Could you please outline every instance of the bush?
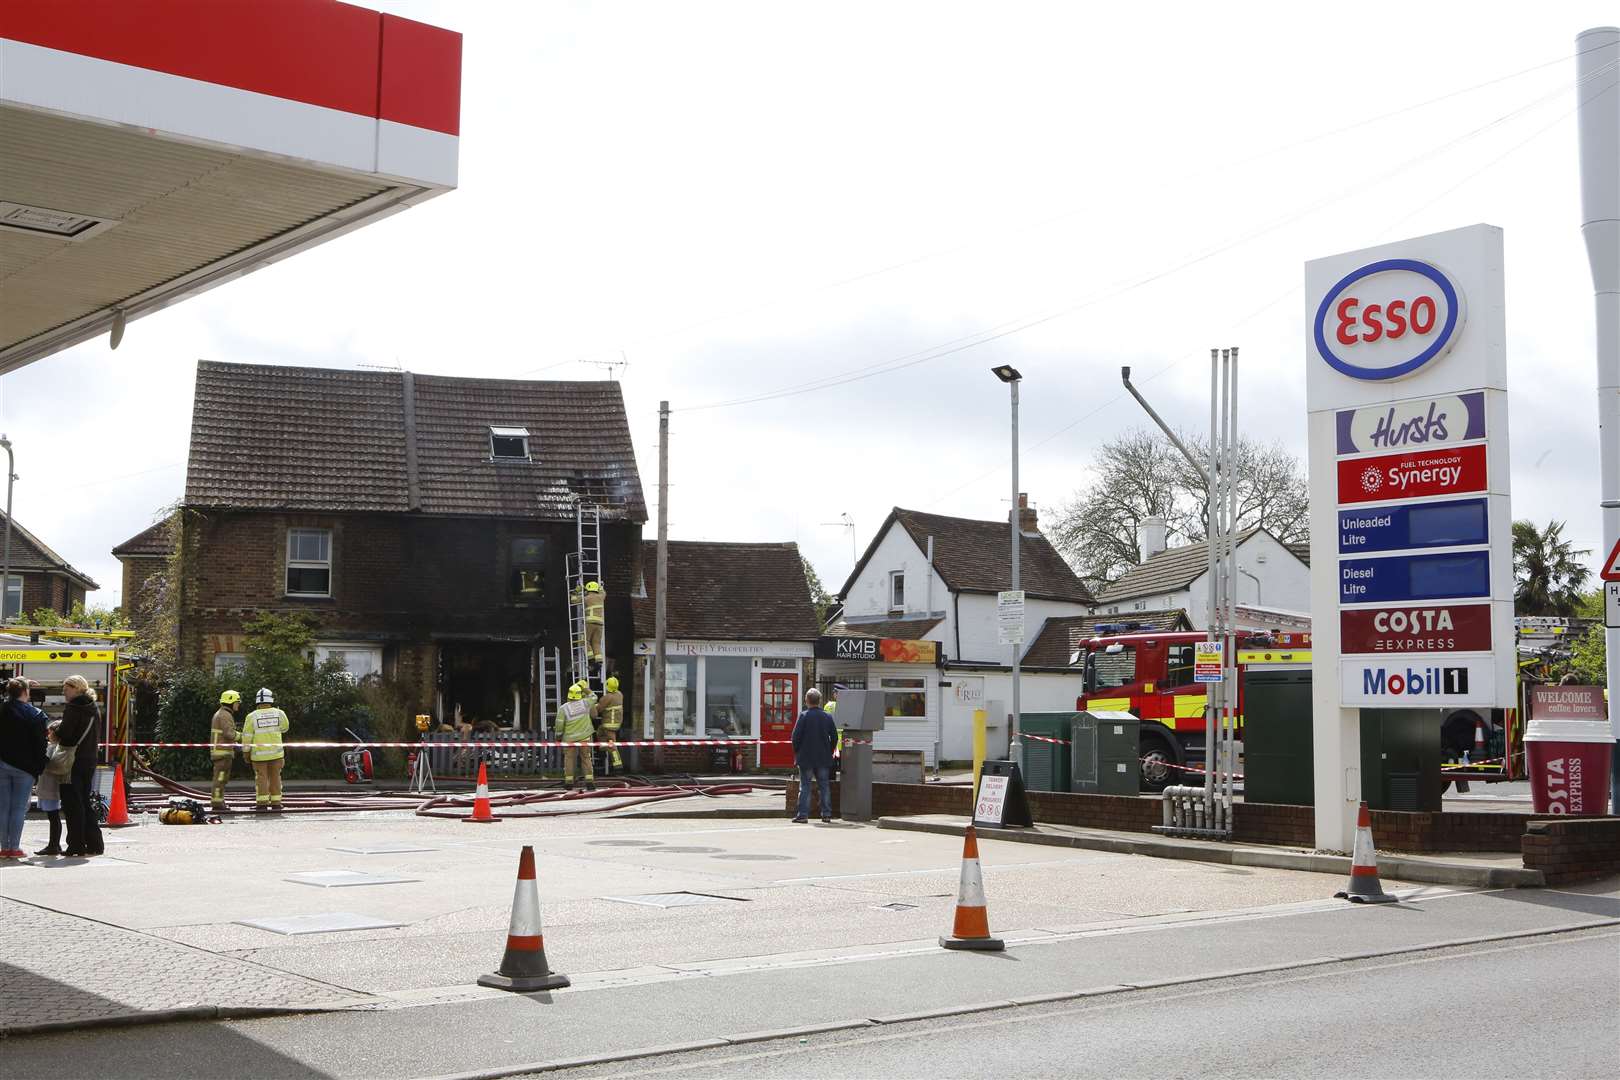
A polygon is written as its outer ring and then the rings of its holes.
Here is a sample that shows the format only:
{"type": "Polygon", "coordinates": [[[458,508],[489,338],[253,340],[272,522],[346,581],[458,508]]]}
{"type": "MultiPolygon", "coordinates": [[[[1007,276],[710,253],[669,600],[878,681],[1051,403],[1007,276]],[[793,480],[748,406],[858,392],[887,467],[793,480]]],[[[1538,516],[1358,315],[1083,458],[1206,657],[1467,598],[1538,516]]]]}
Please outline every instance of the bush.
{"type": "MultiPolygon", "coordinates": [[[[205,671],[189,670],[172,675],[162,687],[156,727],[156,740],[162,742],[209,742],[212,717],[217,709],[220,694],[226,687],[224,681],[205,671]]],[[[153,765],[158,772],[175,779],[207,778],[210,770],[208,749],[161,748],[153,754],[153,765]]]]}

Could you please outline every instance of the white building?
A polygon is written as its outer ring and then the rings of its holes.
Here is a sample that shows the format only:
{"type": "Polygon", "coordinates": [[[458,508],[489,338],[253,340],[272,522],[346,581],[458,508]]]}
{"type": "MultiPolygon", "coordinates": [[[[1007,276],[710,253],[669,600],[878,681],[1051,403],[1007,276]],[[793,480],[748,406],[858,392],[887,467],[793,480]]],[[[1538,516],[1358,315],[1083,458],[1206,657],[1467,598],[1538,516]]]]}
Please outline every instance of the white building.
{"type": "MultiPolygon", "coordinates": [[[[1137,531],[1142,562],[1100,592],[1096,610],[1099,615],[1127,620],[1146,613],[1185,609],[1195,630],[1208,627],[1208,594],[1207,541],[1166,549],[1166,527],[1162,519],[1148,518],[1137,531]]],[[[1236,553],[1238,628],[1257,629],[1310,630],[1310,574],[1307,544],[1286,545],[1264,529],[1256,528],[1239,533],[1236,553]]]]}
{"type": "MultiPolygon", "coordinates": [[[[997,593],[1010,587],[1010,522],[955,518],[895,508],[874,536],[842,590],[843,622],[835,631],[886,640],[883,656],[906,657],[903,641],[933,642],[936,648],[922,652],[935,663],[891,662],[831,659],[818,660],[818,679],[823,685],[882,690],[889,696],[885,729],[875,741],[877,749],[922,749],[928,762],[972,760],[973,711],[982,707],[987,712],[987,754],[993,758],[1007,754],[1012,647],[998,644],[997,593]]],[[[1034,510],[1021,509],[1021,585],[1026,595],[1024,650],[1037,639],[1047,620],[1088,614],[1094,606],[1092,595],[1038,528],[1034,510]]],[[[1064,667],[1025,669],[1021,682],[1021,709],[1027,713],[1073,709],[1080,688],[1077,673],[1064,667]]]]}

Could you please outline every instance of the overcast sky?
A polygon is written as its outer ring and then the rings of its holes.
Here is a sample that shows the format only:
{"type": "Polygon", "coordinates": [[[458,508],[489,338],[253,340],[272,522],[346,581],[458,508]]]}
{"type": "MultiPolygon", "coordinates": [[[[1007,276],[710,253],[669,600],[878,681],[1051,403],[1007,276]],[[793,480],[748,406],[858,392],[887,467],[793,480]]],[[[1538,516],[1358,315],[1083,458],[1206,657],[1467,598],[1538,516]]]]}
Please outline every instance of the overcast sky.
{"type": "Polygon", "coordinates": [[[988,519],[1007,514],[1007,392],[987,369],[1009,362],[1023,371],[1023,487],[1049,516],[1083,483],[1094,446],[1144,419],[1119,389],[1118,367],[1131,363],[1151,400],[1175,423],[1207,422],[1209,346],[1242,345],[1245,429],[1305,453],[1303,262],[1309,258],[1484,221],[1505,228],[1514,515],[1565,519],[1580,547],[1599,546],[1592,286],[1579,231],[1573,37],[1616,16],[1613,3],[1276,5],[1010,3],[373,3],[465,34],[460,190],[134,323],[117,354],[97,339],[0,379],[0,425],[17,443],[16,517],[102,584],[96,603],[119,601],[119,566],[108,552],[183,493],[195,361],[404,366],[419,373],[597,379],[619,358],[644,485],[654,495],[658,400],[673,403],[671,537],[798,542],[834,591],[852,567],[850,533],[828,523],[851,514],[861,548],[892,505],[988,519]],[[751,402],[822,378],[875,372],[862,380],[751,402]]]}

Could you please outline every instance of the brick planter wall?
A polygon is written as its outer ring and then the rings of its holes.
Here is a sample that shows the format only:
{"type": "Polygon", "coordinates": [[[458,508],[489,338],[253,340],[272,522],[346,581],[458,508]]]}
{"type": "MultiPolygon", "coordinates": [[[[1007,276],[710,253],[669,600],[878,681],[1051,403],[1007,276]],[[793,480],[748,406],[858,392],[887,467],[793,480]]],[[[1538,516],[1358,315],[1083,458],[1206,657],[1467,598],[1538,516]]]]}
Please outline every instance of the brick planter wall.
{"type": "Polygon", "coordinates": [[[1233,839],[1238,842],[1282,845],[1306,848],[1314,848],[1314,820],[1312,807],[1286,804],[1244,803],[1233,804],[1233,839]]]}
{"type": "Polygon", "coordinates": [[[1521,840],[1525,868],[1541,870],[1548,885],[1599,878],[1620,872],[1620,817],[1582,818],[1554,817],[1532,820],[1521,840]]]}

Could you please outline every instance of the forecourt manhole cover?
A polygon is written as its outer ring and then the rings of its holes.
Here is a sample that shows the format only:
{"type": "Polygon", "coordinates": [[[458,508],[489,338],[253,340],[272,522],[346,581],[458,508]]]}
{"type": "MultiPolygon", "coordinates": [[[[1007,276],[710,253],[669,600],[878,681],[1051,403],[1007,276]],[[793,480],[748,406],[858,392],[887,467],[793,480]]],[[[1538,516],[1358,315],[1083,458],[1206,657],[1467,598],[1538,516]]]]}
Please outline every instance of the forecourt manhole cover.
{"type": "Polygon", "coordinates": [[[276,917],[248,920],[238,920],[238,924],[285,935],[295,935],[399,927],[404,923],[347,912],[334,912],[321,914],[276,917]]]}
{"type": "Polygon", "coordinates": [[[681,891],[669,893],[661,893],[606,897],[604,899],[617,902],[668,909],[678,907],[727,903],[744,903],[749,901],[743,898],[730,897],[681,891]]]}
{"type": "Polygon", "coordinates": [[[322,871],[294,873],[284,878],[288,882],[326,888],[417,882],[419,879],[397,876],[371,874],[349,870],[326,870],[322,871]]]}
{"type": "Polygon", "coordinates": [[[713,855],[713,858],[720,859],[744,861],[791,861],[794,856],[764,853],[726,853],[713,855]]]}
{"type": "Polygon", "coordinates": [[[648,849],[657,853],[696,853],[709,854],[722,851],[722,848],[710,846],[682,845],[668,845],[648,849]]]}
{"type": "Polygon", "coordinates": [[[372,845],[336,846],[327,849],[341,853],[364,854],[387,854],[421,852],[431,852],[439,849],[431,847],[401,843],[380,843],[372,845]]]}
{"type": "Polygon", "coordinates": [[[601,840],[588,841],[589,846],[649,847],[661,846],[659,841],[627,839],[605,839],[601,840]]]}

